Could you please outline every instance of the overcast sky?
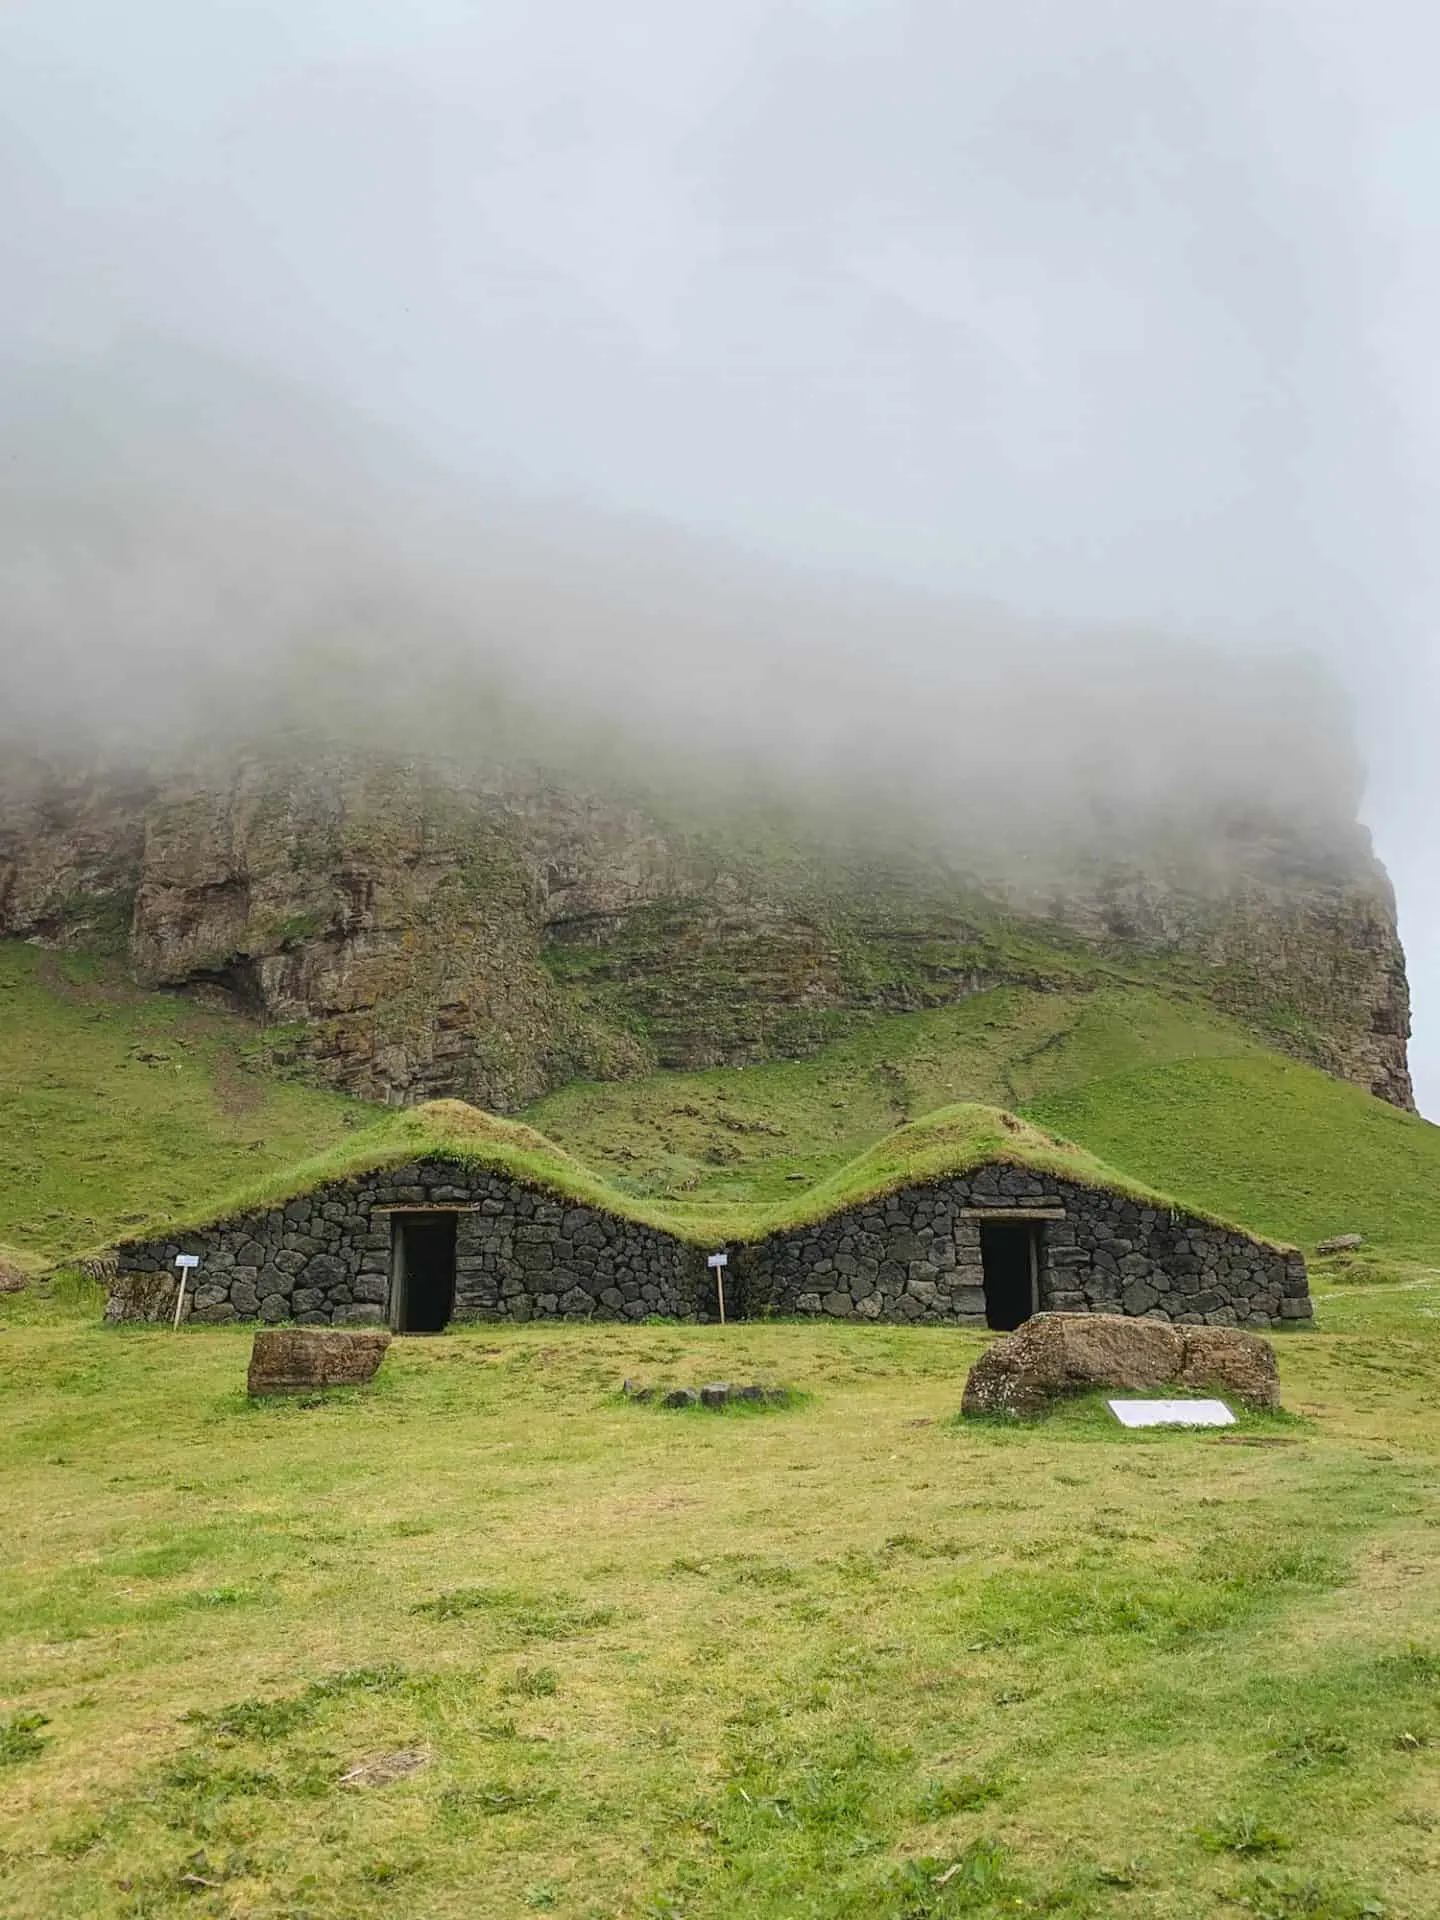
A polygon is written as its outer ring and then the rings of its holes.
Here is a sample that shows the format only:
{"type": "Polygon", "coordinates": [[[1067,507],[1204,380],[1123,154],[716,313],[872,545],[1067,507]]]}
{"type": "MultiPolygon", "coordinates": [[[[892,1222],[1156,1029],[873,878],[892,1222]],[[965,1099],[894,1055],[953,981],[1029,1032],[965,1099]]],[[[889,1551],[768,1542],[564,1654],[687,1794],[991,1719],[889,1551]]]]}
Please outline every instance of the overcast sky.
{"type": "Polygon", "coordinates": [[[1440,18],[1417,0],[720,0],[698,9],[649,0],[292,0],[196,6],[193,0],[11,0],[0,19],[0,349],[102,351],[128,331],[157,331],[316,383],[493,481],[663,516],[799,560],[959,591],[1067,620],[1130,620],[1252,647],[1321,652],[1353,688],[1371,780],[1365,811],[1397,882],[1417,1004],[1415,1062],[1422,1106],[1440,1115],[1440,880],[1429,842],[1440,786],[1432,739],[1440,708],[1432,499],[1439,469],[1440,123],[1432,108],[1440,18]]]}

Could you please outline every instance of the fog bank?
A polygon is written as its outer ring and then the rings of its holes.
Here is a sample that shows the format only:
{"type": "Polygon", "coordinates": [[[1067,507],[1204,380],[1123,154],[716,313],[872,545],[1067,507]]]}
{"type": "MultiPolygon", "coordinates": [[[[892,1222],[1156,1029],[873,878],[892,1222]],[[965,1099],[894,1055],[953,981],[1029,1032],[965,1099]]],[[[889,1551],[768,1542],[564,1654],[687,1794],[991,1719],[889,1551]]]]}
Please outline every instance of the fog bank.
{"type": "MultiPolygon", "coordinates": [[[[989,655],[1015,663],[1013,687],[971,735],[1050,709],[1032,764],[1068,753],[1062,711],[1093,706],[1079,733],[1129,800],[1154,793],[1153,767],[1118,772],[1143,736],[1207,779],[1215,754],[1190,750],[1176,711],[1198,701],[1195,739],[1216,742],[1228,789],[1240,757],[1273,769],[1334,727],[1300,694],[1289,736],[1264,661],[1318,655],[1347,691],[1370,776],[1364,807],[1396,878],[1416,986],[1421,1097],[1440,1107],[1440,884],[1428,825],[1440,802],[1431,738],[1440,699],[1432,503],[1440,481],[1434,88],[1440,19],[1418,0],[1069,0],[721,0],[706,9],[575,0],[290,0],[219,9],[155,0],[106,11],[79,0],[15,0],[0,38],[0,225],[7,247],[0,353],[103,355],[128,334],[159,335],[329,395],[501,500],[580,501],[605,533],[520,509],[503,622],[547,663],[537,699],[547,724],[591,684],[689,753],[700,708],[733,750],[807,765],[847,757],[854,692],[814,698],[816,681],[846,685],[841,630],[873,652],[867,733],[893,771],[894,714],[924,710],[927,734],[903,768],[933,780],[973,681],[934,658],[960,627],[994,629],[989,655]],[[1106,654],[1116,634],[1164,637],[1163,687],[1132,713],[1123,753],[1105,736],[1106,654]],[[709,581],[682,624],[734,657],[720,683],[655,667],[668,575],[709,581]],[[1177,666],[1176,642],[1256,661],[1244,699],[1244,670],[1177,666]],[[570,607],[583,579],[607,609],[588,651],[570,607]],[[803,589],[756,577],[736,548],[807,576],[803,589]],[[718,544],[680,564],[656,520],[718,544]],[[794,665],[746,636],[785,629],[794,665]],[[858,618],[862,579],[897,588],[858,618]],[[616,631],[651,633],[627,665],[616,631]]],[[[473,508],[425,504],[400,556],[354,529],[350,480],[264,536],[284,565],[240,564],[246,533],[192,471],[197,499],[145,510],[180,514],[192,562],[139,570],[122,593],[87,559],[76,595],[129,634],[113,676],[79,653],[85,685],[138,681],[158,635],[193,629],[212,677],[234,634],[328,627],[358,537],[369,583],[338,624],[394,645],[376,603],[405,608],[412,632],[473,628],[497,581],[446,520],[473,508]],[[200,580],[224,578],[218,612],[200,580]]],[[[1349,807],[1351,755],[1326,746],[1299,783],[1322,815],[1349,807]],[[1315,764],[1348,796],[1331,806],[1315,764]]],[[[175,690],[162,664],[139,707],[158,718],[175,690]]],[[[44,626],[44,578],[27,587],[28,647],[44,626]]]]}
{"type": "Polygon", "coordinates": [[[487,490],[303,390],[152,340],[98,358],[11,366],[0,379],[0,431],[10,455],[0,482],[0,716],[15,745],[82,762],[87,754],[146,765],[298,730],[318,746],[367,746],[484,769],[533,763],[553,776],[642,790],[659,785],[728,807],[769,795],[866,820],[902,809],[960,854],[1130,843],[1220,819],[1280,820],[1295,836],[1350,845],[1360,783],[1342,694],[1315,661],[1202,646],[1140,631],[1047,622],[845,574],[785,566],[645,520],[487,490]]]}

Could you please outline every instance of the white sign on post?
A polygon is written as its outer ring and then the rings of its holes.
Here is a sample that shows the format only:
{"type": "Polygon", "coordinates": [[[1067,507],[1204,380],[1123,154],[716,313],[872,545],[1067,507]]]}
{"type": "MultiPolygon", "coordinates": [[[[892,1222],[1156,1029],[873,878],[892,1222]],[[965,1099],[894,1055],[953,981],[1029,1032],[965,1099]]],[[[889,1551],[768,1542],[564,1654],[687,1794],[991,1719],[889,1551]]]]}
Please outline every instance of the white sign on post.
{"type": "Polygon", "coordinates": [[[199,1255],[181,1253],[176,1256],[174,1264],[180,1271],[180,1275],[173,1329],[178,1331],[184,1304],[186,1287],[191,1271],[199,1266],[199,1255]]]}
{"type": "Polygon", "coordinates": [[[723,1271],[728,1265],[728,1253],[721,1251],[707,1256],[707,1266],[715,1272],[720,1323],[724,1325],[726,1321],[723,1271]]]}

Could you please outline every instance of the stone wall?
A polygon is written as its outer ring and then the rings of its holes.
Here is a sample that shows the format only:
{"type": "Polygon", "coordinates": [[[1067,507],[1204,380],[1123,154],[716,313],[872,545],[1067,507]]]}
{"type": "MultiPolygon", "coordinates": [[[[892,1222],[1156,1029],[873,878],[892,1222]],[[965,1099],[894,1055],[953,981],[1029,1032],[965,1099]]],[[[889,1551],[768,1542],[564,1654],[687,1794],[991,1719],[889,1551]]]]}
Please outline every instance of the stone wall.
{"type": "Polygon", "coordinates": [[[164,1319],[174,1312],[174,1257],[181,1251],[199,1254],[192,1318],[203,1323],[243,1319],[318,1325],[383,1324],[387,1317],[391,1264],[391,1209],[454,1206],[457,1210],[455,1319],[481,1319],[694,1317],[707,1291],[704,1255],[669,1236],[551,1196],[494,1174],[471,1174],[444,1162],[422,1162],[350,1182],[337,1183],[276,1208],[163,1240],[121,1247],[108,1318],[164,1319]]]}
{"type": "MultiPolygon", "coordinates": [[[[558,1199],[498,1175],[467,1173],[445,1162],[423,1162],[327,1187],[270,1211],[253,1213],[200,1231],[120,1249],[109,1318],[165,1319],[174,1311],[173,1258],[182,1250],[200,1255],[192,1317],[205,1323],[247,1318],[315,1325],[382,1324],[387,1318],[391,1263],[391,1208],[456,1207],[456,1320],[712,1318],[716,1295],[703,1252],[656,1230],[558,1199]]],[[[1311,1311],[1304,1260],[1189,1216],[1142,1205],[1111,1193],[1001,1165],[901,1192],[819,1223],[731,1251],[726,1295],[733,1318],[774,1314],[984,1325],[981,1219],[1031,1211],[1064,1215],[1042,1222],[1039,1310],[1142,1314],[1186,1324],[1266,1326],[1309,1319],[1311,1311]]]]}
{"type": "Polygon", "coordinates": [[[731,1281],[739,1314],[808,1314],[890,1321],[985,1325],[980,1214],[1002,1219],[1017,1209],[1065,1213],[1042,1223],[1038,1308],[1042,1311],[1127,1313],[1191,1324],[1266,1326],[1308,1320],[1312,1313],[1304,1259],[1180,1213],[1148,1207],[1111,1193],[1013,1168],[990,1166],[971,1175],[903,1191],[807,1228],[776,1235],[732,1255],[731,1281]]]}

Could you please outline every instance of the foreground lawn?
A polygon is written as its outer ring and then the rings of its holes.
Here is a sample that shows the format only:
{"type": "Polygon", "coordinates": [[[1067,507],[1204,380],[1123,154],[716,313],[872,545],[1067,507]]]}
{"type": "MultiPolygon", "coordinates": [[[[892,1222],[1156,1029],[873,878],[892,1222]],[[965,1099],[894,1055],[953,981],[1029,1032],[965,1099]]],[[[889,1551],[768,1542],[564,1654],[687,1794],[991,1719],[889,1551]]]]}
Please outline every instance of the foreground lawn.
{"type": "Polygon", "coordinates": [[[980,1337],[956,1332],[798,1326],[482,1329],[395,1344],[375,1390],[322,1404],[246,1404],[247,1331],[116,1329],[20,1298],[0,1333],[0,1915],[484,1918],[540,1911],[595,1917],[1062,1915],[1430,1920],[1440,1909],[1440,1286],[1335,1288],[1318,1330],[1281,1341],[1288,1414],[1222,1435],[1124,1434],[1088,1405],[1024,1428],[959,1427],[952,1418],[980,1337]],[[664,1382],[765,1378],[810,1396],[780,1411],[675,1414],[617,1399],[624,1375],[664,1382]]]}

